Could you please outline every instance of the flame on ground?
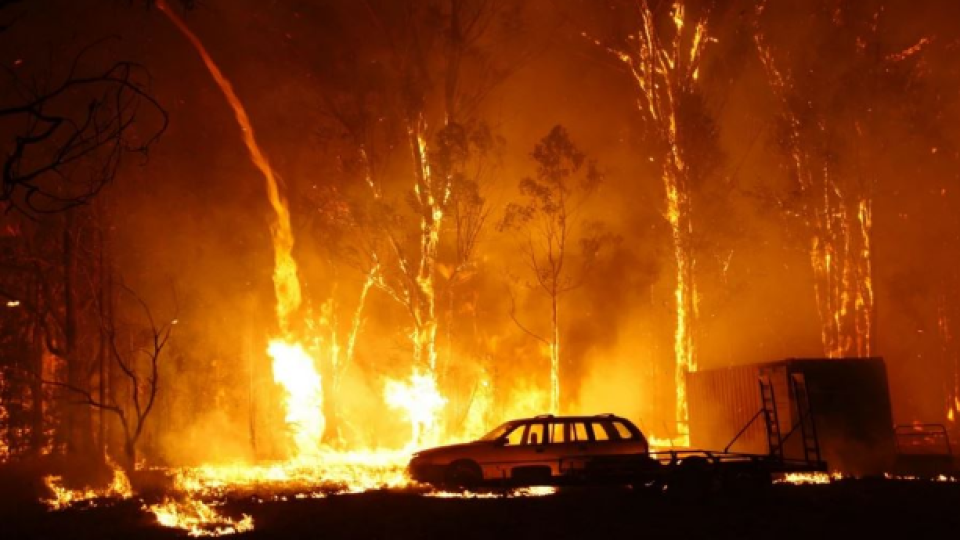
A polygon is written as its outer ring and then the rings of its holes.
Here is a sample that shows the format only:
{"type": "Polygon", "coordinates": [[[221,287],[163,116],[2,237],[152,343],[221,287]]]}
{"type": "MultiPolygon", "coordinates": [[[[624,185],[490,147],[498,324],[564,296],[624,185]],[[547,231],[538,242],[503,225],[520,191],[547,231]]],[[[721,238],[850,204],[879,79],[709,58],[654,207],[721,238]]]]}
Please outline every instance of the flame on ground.
{"type": "Polygon", "coordinates": [[[454,498],[475,499],[498,498],[505,497],[509,498],[518,497],[540,497],[552,495],[557,492],[557,488],[550,486],[532,486],[512,489],[505,492],[474,492],[470,491],[456,492],[443,491],[427,493],[425,496],[435,498],[454,498]]]}
{"type": "Polygon", "coordinates": [[[251,495],[261,496],[265,493],[307,493],[316,494],[355,493],[378,489],[407,487],[412,483],[405,469],[411,454],[401,451],[389,450],[371,451],[345,452],[322,451],[315,456],[286,462],[258,464],[211,465],[177,469],[174,480],[175,488],[194,497],[219,497],[228,493],[247,493],[251,495]]]}
{"type": "Polygon", "coordinates": [[[191,499],[181,502],[167,499],[163,503],[152,505],[145,505],[144,509],[154,514],[159,524],[165,527],[181,529],[187,531],[188,535],[193,537],[210,536],[219,536],[244,532],[253,530],[253,521],[251,516],[244,514],[240,520],[234,520],[221,514],[212,504],[208,504],[199,500],[191,499]]]}
{"type": "Polygon", "coordinates": [[[785,483],[797,485],[814,484],[828,484],[834,481],[840,480],[845,477],[839,472],[828,473],[824,472],[797,472],[795,473],[787,473],[781,478],[774,480],[774,483],[785,483]]]}
{"type": "Polygon", "coordinates": [[[104,488],[95,488],[87,487],[83,489],[72,489],[62,486],[62,477],[54,475],[44,477],[44,483],[52,493],[52,497],[43,501],[51,510],[60,510],[81,503],[87,503],[91,504],[98,499],[126,499],[131,497],[133,493],[129,479],[125,472],[107,455],[106,462],[113,470],[113,476],[109,485],[104,488]]]}

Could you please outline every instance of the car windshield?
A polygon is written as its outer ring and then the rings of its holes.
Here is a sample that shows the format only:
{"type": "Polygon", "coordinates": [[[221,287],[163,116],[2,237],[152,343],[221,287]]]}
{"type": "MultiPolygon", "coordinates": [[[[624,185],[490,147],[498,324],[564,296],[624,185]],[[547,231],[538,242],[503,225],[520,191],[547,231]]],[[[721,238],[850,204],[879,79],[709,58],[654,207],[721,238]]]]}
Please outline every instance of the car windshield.
{"type": "Polygon", "coordinates": [[[507,433],[510,429],[516,425],[516,422],[507,422],[502,424],[485,435],[478,440],[483,441],[493,441],[498,439],[507,433]]]}

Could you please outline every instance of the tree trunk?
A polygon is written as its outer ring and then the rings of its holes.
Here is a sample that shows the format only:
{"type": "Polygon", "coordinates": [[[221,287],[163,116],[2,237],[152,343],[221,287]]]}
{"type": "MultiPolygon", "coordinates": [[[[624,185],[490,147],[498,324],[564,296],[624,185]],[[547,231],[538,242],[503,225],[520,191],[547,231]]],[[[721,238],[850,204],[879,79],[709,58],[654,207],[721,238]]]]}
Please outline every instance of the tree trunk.
{"type": "Polygon", "coordinates": [[[553,414],[560,414],[560,340],[558,299],[559,301],[559,291],[553,290],[551,296],[551,326],[552,338],[550,348],[550,407],[553,414]]]}
{"type": "Polygon", "coordinates": [[[435,377],[437,360],[436,345],[437,325],[435,299],[435,271],[440,229],[443,217],[442,202],[436,199],[428,161],[428,153],[422,121],[409,121],[408,132],[415,165],[416,189],[420,206],[420,253],[418,269],[415,280],[414,313],[416,319],[415,342],[415,360],[418,365],[426,368],[431,375],[435,377]]]}
{"type": "MultiPolygon", "coordinates": [[[[84,370],[79,359],[78,326],[78,317],[74,276],[76,263],[75,210],[68,210],[65,214],[64,227],[62,233],[62,255],[64,323],[62,354],[67,366],[67,382],[70,386],[89,392],[89,381],[85,376],[84,370]]],[[[92,415],[88,405],[69,402],[66,406],[67,438],[67,453],[75,457],[88,457],[91,449],[91,425],[92,415]]]]}
{"type": "Polygon", "coordinates": [[[695,262],[692,246],[692,237],[693,233],[690,197],[686,184],[686,170],[682,162],[674,155],[665,166],[663,174],[667,201],[667,215],[672,234],[676,271],[676,281],[674,294],[676,305],[676,321],[674,341],[677,434],[681,439],[689,434],[688,426],[689,418],[686,390],[686,374],[697,370],[694,330],[696,326],[698,303],[695,276],[695,262]]]}
{"type": "MultiPolygon", "coordinates": [[[[33,356],[35,376],[31,386],[32,402],[31,410],[32,416],[31,448],[33,455],[38,456],[43,453],[46,440],[44,426],[44,390],[43,381],[45,377],[44,370],[44,355],[42,322],[38,313],[34,325],[31,352],[33,356]]],[[[35,288],[34,306],[41,306],[42,296],[40,291],[41,283],[37,280],[34,284],[35,288]]]]}

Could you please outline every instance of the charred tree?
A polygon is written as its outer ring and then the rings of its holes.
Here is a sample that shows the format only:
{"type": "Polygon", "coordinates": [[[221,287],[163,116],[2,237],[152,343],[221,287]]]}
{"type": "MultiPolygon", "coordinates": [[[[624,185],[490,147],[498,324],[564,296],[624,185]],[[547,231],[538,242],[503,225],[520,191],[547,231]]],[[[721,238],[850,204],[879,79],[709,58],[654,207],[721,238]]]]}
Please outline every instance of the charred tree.
{"type": "Polygon", "coordinates": [[[903,51],[886,51],[877,34],[883,21],[884,1],[856,3],[815,2],[812,11],[813,31],[818,33],[802,45],[815,55],[792,52],[786,44],[772,37],[775,27],[766,1],[756,4],[754,39],[768,82],[780,105],[778,141],[793,185],[789,195],[777,201],[786,214],[798,217],[806,236],[824,354],[829,357],[869,356],[876,352],[875,337],[876,317],[873,260],[873,216],[878,172],[875,168],[878,154],[867,154],[885,143],[871,139],[881,114],[890,104],[881,105],[884,92],[896,86],[906,90],[903,77],[910,75],[897,64],[910,63],[926,44],[926,39],[903,51]],[[819,55],[830,55],[832,62],[822,62],[819,55]]]}
{"type": "Polygon", "coordinates": [[[167,114],[148,90],[149,73],[137,63],[120,61],[103,68],[90,68],[87,56],[98,47],[98,43],[80,52],[58,82],[40,88],[18,77],[10,76],[5,84],[11,91],[4,95],[15,96],[0,104],[0,123],[11,128],[9,137],[2,144],[4,151],[0,203],[34,215],[61,211],[87,203],[114,178],[124,155],[132,153],[145,155],[167,127],[167,114]]]}
{"type": "Polygon", "coordinates": [[[113,414],[120,424],[123,436],[124,468],[132,471],[136,464],[138,445],[149,417],[154,408],[160,385],[160,364],[172,334],[173,327],[177,322],[175,316],[168,321],[158,321],[147,303],[131,289],[122,283],[118,286],[123,296],[128,297],[140,312],[145,324],[135,324],[122,321],[113,308],[104,304],[99,304],[100,320],[108,349],[106,353],[119,374],[119,379],[100,395],[69,380],[62,382],[45,379],[44,384],[62,388],[90,409],[103,411],[113,414]]]}

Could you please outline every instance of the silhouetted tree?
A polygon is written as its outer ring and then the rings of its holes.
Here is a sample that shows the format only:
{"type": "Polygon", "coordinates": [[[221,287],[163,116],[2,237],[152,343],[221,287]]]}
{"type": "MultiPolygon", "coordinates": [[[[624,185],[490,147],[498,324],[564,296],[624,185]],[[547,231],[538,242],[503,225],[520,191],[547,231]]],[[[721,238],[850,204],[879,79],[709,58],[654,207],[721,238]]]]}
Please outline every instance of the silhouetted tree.
{"type": "Polygon", "coordinates": [[[595,192],[603,178],[595,163],[574,145],[565,128],[556,125],[535,147],[531,157],[538,163],[536,176],[523,179],[519,185],[520,194],[526,199],[525,203],[512,203],[507,206],[500,228],[515,233],[528,270],[533,278],[533,286],[547,295],[550,305],[549,335],[545,336],[528,328],[511,312],[514,322],[525,332],[548,346],[550,350],[550,411],[560,413],[560,371],[561,367],[560,300],[563,295],[581,285],[585,275],[601,248],[611,237],[602,233],[597,224],[585,222],[581,212],[584,204],[595,192]],[[576,259],[572,251],[578,243],[581,250],[580,259],[576,259]]]}

